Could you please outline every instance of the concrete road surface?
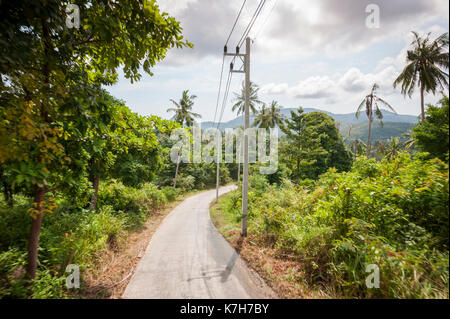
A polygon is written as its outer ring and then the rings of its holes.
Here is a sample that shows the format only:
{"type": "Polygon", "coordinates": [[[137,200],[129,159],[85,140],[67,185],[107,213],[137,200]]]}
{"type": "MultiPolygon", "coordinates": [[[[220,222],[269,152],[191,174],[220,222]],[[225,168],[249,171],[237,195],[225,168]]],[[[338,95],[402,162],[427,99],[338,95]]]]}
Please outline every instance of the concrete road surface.
{"type": "MultiPolygon", "coordinates": [[[[153,236],[133,276],[124,293],[123,298],[136,298],[140,299],[153,298],[193,299],[216,298],[224,299],[235,298],[241,299],[248,298],[277,298],[274,293],[255,272],[248,268],[235,250],[230,246],[213,225],[209,216],[209,205],[215,198],[215,190],[210,190],[195,195],[187,199],[178,206],[167,216],[153,236]]],[[[237,186],[228,186],[220,188],[220,194],[233,190],[237,186]]]]}

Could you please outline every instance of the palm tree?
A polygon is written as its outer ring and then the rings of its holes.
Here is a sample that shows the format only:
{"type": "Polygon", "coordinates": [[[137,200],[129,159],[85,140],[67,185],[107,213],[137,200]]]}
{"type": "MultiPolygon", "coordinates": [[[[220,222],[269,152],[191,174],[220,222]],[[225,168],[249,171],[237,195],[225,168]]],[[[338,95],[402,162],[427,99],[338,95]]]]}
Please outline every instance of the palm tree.
{"type": "Polygon", "coordinates": [[[356,157],[361,154],[363,153],[366,148],[367,147],[365,143],[359,139],[357,139],[352,142],[353,146],[354,160],[356,160],[356,157]]]}
{"type": "Polygon", "coordinates": [[[385,157],[385,156],[387,152],[387,146],[386,142],[382,141],[378,141],[376,144],[376,151],[378,155],[382,158],[385,157]]]}
{"type": "MultiPolygon", "coordinates": [[[[195,118],[201,118],[201,115],[197,113],[191,111],[194,104],[195,95],[189,95],[189,89],[182,92],[182,97],[179,102],[177,102],[171,99],[170,101],[177,107],[175,108],[169,108],[166,112],[175,112],[175,114],[172,118],[172,120],[179,123],[183,126],[189,127],[193,126],[195,122],[195,118]]],[[[174,182],[174,188],[176,188],[176,185],[179,167],[180,161],[180,151],[179,151],[177,159],[175,175],[174,182]]]]}
{"type": "Polygon", "coordinates": [[[382,123],[383,115],[378,105],[380,103],[388,108],[395,113],[397,112],[385,101],[376,95],[376,92],[379,87],[376,83],[373,86],[370,94],[366,96],[360,104],[355,114],[356,118],[359,118],[362,109],[365,104],[366,110],[366,114],[369,120],[368,130],[367,149],[367,157],[369,157],[371,148],[370,140],[371,136],[371,131],[374,113],[380,121],[381,126],[383,126],[383,121],[382,123]],[[375,105],[375,111],[373,110],[375,105]]]}
{"type": "Polygon", "coordinates": [[[172,120],[179,123],[183,126],[185,125],[189,127],[193,126],[195,122],[195,118],[201,118],[200,114],[192,112],[192,107],[194,104],[195,95],[189,95],[189,90],[185,90],[182,94],[182,98],[177,102],[171,99],[170,101],[177,107],[175,108],[169,108],[166,112],[175,112],[175,114],[172,118],[172,120]]]}
{"type": "MultiPolygon", "coordinates": [[[[249,99],[249,108],[252,113],[257,113],[257,111],[256,107],[259,103],[259,105],[263,104],[263,102],[259,100],[258,95],[259,88],[258,87],[255,83],[251,82],[250,83],[250,87],[249,92],[250,90],[249,99]]],[[[232,110],[233,112],[237,111],[237,115],[243,114],[244,112],[245,100],[245,84],[243,81],[241,90],[241,94],[234,93],[235,97],[234,101],[237,102],[233,105],[232,110]]]]}
{"type": "Polygon", "coordinates": [[[258,113],[254,121],[253,125],[262,128],[273,128],[277,126],[281,127],[283,124],[284,117],[281,113],[281,108],[276,101],[272,101],[270,106],[268,109],[264,103],[261,109],[258,113]]]}
{"type": "Polygon", "coordinates": [[[268,122],[268,127],[273,128],[276,126],[280,127],[283,125],[284,121],[284,116],[281,112],[282,106],[278,105],[278,102],[274,101],[272,101],[270,107],[267,112],[268,122]]]}
{"type": "Polygon", "coordinates": [[[425,38],[420,37],[417,32],[412,32],[414,36],[414,40],[411,44],[413,48],[407,51],[407,64],[402,72],[394,82],[394,88],[401,83],[401,91],[403,95],[411,97],[417,85],[420,89],[421,97],[421,121],[425,122],[424,93],[434,93],[440,88],[442,90],[449,87],[448,80],[449,75],[444,70],[449,70],[449,53],[445,51],[449,44],[449,40],[448,33],[444,33],[433,41],[429,40],[430,34],[429,32],[425,38]]]}
{"type": "Polygon", "coordinates": [[[403,146],[406,148],[404,149],[408,151],[414,146],[415,142],[415,139],[413,135],[412,130],[408,130],[408,131],[403,134],[402,133],[402,138],[406,138],[407,139],[403,144],[403,146]]]}
{"type": "Polygon", "coordinates": [[[253,123],[253,126],[261,128],[268,128],[269,123],[268,116],[268,109],[266,108],[266,104],[263,104],[261,110],[256,112],[258,113],[257,114],[255,119],[253,123]]]}
{"type": "Polygon", "coordinates": [[[391,160],[399,153],[401,149],[401,145],[398,137],[393,137],[387,147],[386,153],[386,157],[390,160],[391,160]]]}

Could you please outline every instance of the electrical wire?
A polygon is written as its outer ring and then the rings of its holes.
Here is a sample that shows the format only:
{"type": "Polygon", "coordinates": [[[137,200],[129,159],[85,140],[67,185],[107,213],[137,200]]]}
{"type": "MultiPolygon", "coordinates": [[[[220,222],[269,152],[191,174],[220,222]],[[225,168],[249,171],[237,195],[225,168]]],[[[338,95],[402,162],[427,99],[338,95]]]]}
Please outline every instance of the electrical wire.
{"type": "Polygon", "coordinates": [[[236,26],[243,9],[245,5],[246,1],[247,0],[244,0],[242,5],[240,9],[237,17],[232,28],[228,37],[226,41],[225,46],[227,45],[234,30],[236,26]]]}
{"type": "Polygon", "coordinates": [[[230,69],[228,76],[227,83],[223,99],[221,111],[219,120],[217,123],[217,127],[215,128],[219,129],[224,113],[225,107],[228,100],[228,96],[230,88],[231,81],[233,73],[232,73],[230,69]]]}
{"type": "Polygon", "coordinates": [[[259,29],[255,34],[253,41],[255,41],[258,36],[265,26],[269,19],[272,13],[278,2],[278,0],[274,0],[274,4],[271,9],[265,20],[259,29]]]}
{"type": "Polygon", "coordinates": [[[250,21],[248,25],[240,39],[238,43],[238,47],[241,47],[246,37],[247,37],[260,13],[265,4],[266,0],[261,0],[250,21]]]}
{"type": "Polygon", "coordinates": [[[225,54],[223,57],[221,70],[219,86],[218,94],[217,98],[215,111],[213,125],[213,127],[216,120],[216,119],[218,108],[220,97],[221,90],[223,77],[224,64],[225,60],[225,54]]]}
{"type": "MultiPolygon", "coordinates": [[[[223,57],[221,71],[219,86],[218,94],[217,98],[215,111],[213,125],[214,126],[216,122],[218,108],[220,99],[222,84],[223,77],[223,73],[225,58],[225,54],[223,57]]],[[[226,41],[225,45],[226,47],[234,30],[240,17],[247,0],[244,0],[239,11],[235,21],[228,37],[226,41]]],[[[219,125],[220,120],[216,123],[219,125]]],[[[234,58],[233,61],[234,63],[234,58]]]]}

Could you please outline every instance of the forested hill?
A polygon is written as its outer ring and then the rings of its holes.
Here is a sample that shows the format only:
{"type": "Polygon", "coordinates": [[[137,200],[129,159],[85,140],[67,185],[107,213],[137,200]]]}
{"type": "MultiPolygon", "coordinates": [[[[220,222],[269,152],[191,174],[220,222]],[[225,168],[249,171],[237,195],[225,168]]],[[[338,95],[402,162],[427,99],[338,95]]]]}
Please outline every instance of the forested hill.
{"type": "MultiPolygon", "coordinates": [[[[373,126],[372,137],[373,141],[389,139],[393,137],[398,137],[405,133],[418,123],[418,116],[396,114],[387,110],[383,110],[384,121],[384,126],[382,127],[375,121],[373,126]]],[[[347,137],[351,139],[359,139],[363,140],[367,139],[368,123],[367,119],[363,113],[358,120],[354,113],[342,114],[337,114],[313,108],[304,108],[304,112],[307,113],[317,111],[323,112],[331,116],[337,123],[341,123],[339,127],[344,137],[347,137]],[[353,126],[350,136],[348,137],[348,129],[351,123],[353,126]]],[[[228,122],[221,122],[219,127],[220,129],[233,128],[243,125],[243,116],[240,116],[228,122]]],[[[201,128],[205,129],[213,127],[217,127],[217,123],[209,121],[201,123],[201,128]]],[[[284,109],[281,109],[281,113],[287,118],[290,118],[290,112],[297,110],[293,108],[288,108],[284,109]]],[[[250,125],[254,120],[254,116],[250,116],[250,125]]]]}
{"type": "MultiPolygon", "coordinates": [[[[323,112],[331,116],[336,122],[340,122],[346,124],[355,124],[367,122],[367,118],[362,115],[358,120],[355,116],[355,113],[340,114],[336,114],[329,112],[313,108],[303,108],[304,112],[307,113],[315,111],[323,112]]],[[[387,110],[383,110],[384,122],[392,122],[407,123],[416,124],[418,121],[418,117],[411,115],[404,115],[396,114],[387,110]]],[[[230,128],[234,128],[243,125],[243,115],[227,122],[220,122],[220,129],[230,128]]],[[[206,129],[208,128],[218,126],[211,121],[201,122],[202,129],[206,129]]],[[[286,108],[281,110],[281,112],[285,117],[290,118],[290,111],[295,111],[295,108],[286,108]]],[[[253,122],[254,116],[250,116],[250,122],[253,122]]]]}

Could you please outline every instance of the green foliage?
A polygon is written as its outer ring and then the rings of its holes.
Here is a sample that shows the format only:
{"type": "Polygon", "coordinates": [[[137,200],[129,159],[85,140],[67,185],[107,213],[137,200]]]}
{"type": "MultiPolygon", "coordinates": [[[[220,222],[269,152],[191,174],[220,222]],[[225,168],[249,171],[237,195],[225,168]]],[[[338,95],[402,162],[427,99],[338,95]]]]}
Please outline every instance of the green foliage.
{"type": "Polygon", "coordinates": [[[170,186],[160,190],[155,185],[148,183],[137,189],[125,186],[119,180],[101,181],[98,197],[100,208],[96,211],[85,209],[86,202],[77,203],[62,195],[57,196],[56,200],[58,207],[52,214],[47,216],[43,221],[40,239],[39,260],[39,267],[36,279],[32,285],[27,285],[28,281],[24,279],[24,271],[26,256],[26,237],[31,221],[27,211],[32,200],[26,196],[17,195],[15,199],[14,212],[4,201],[0,200],[0,297],[29,298],[65,298],[69,296],[65,286],[65,267],[69,264],[78,264],[82,272],[95,264],[97,255],[108,247],[114,249],[120,245],[127,231],[140,227],[155,210],[162,207],[169,201],[174,201],[181,191],[170,186]]]}
{"type": "Polygon", "coordinates": [[[161,190],[169,202],[171,202],[175,200],[181,193],[181,190],[177,188],[174,188],[170,186],[164,186],[166,187],[162,187],[161,190]]]}
{"type": "Polygon", "coordinates": [[[430,153],[431,156],[439,158],[448,162],[449,156],[449,99],[445,95],[441,101],[441,107],[429,105],[426,113],[425,122],[418,124],[413,130],[413,137],[417,145],[422,151],[430,153]]]}
{"type": "MultiPolygon", "coordinates": [[[[401,153],[390,161],[385,160],[380,163],[361,157],[354,164],[350,172],[339,173],[336,169],[331,169],[314,182],[310,180],[304,182],[305,186],[296,186],[286,179],[282,186],[268,185],[262,177],[252,176],[249,197],[249,234],[262,244],[271,246],[283,253],[296,256],[305,271],[306,279],[311,285],[327,286],[329,291],[348,297],[421,298],[448,298],[449,198],[448,165],[437,159],[427,161],[422,154],[413,159],[407,154],[401,153]],[[375,264],[380,268],[381,280],[381,289],[369,289],[365,286],[366,268],[368,264],[375,264]]],[[[240,190],[229,195],[223,203],[224,209],[239,218],[240,190]]]]}
{"type": "Polygon", "coordinates": [[[281,146],[282,159],[285,163],[292,173],[291,177],[295,180],[299,180],[305,178],[315,179],[329,168],[334,167],[341,171],[349,170],[352,161],[351,154],[346,148],[333,119],[328,115],[322,112],[318,112],[304,113],[302,108],[298,108],[297,112],[291,111],[291,118],[285,121],[283,129],[287,136],[287,142],[281,146]]]}

